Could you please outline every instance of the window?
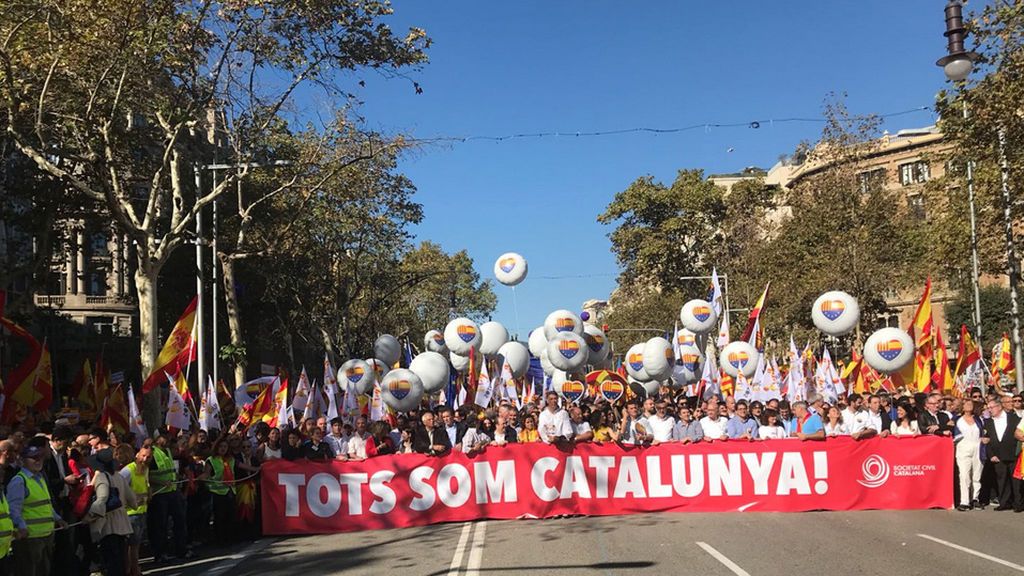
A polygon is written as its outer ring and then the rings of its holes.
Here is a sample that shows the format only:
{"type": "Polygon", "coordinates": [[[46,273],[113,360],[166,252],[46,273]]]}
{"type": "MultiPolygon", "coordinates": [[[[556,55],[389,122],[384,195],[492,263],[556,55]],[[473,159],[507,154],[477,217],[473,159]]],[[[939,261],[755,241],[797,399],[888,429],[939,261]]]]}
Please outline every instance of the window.
{"type": "Polygon", "coordinates": [[[92,255],[95,256],[106,257],[111,255],[108,248],[106,233],[98,232],[91,235],[90,240],[90,247],[92,255]]]}
{"type": "Polygon", "coordinates": [[[899,166],[900,176],[900,183],[904,186],[926,182],[930,176],[930,172],[928,164],[922,161],[916,161],[909,163],[903,164],[899,166]]]}
{"type": "Polygon", "coordinates": [[[857,175],[859,188],[862,194],[867,194],[877,189],[885,184],[885,168],[878,168],[856,174],[857,175]]]}
{"type": "Polygon", "coordinates": [[[914,195],[909,195],[907,200],[910,214],[910,216],[918,220],[924,220],[926,216],[923,194],[912,194],[914,195]]]}

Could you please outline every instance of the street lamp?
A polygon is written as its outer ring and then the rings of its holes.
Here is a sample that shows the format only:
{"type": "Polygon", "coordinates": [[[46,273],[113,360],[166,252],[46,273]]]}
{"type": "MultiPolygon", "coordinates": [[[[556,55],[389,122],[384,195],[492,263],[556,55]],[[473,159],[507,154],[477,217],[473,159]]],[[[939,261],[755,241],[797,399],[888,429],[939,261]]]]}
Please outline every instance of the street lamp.
{"type": "MultiPolygon", "coordinates": [[[[947,54],[935,63],[942,68],[948,80],[959,84],[966,80],[980,57],[976,52],[965,50],[966,29],[963,22],[962,4],[960,0],[950,0],[944,9],[946,26],[944,35],[947,39],[947,54]]],[[[1005,132],[1000,129],[998,138],[1002,176],[1002,191],[1004,206],[1004,218],[1012,319],[1015,366],[1023,366],[1020,335],[1020,322],[1017,289],[1019,273],[1013,234],[1012,214],[1010,208],[1012,204],[1008,181],[1008,166],[1005,155],[1005,132]]],[[[973,161],[968,161],[966,169],[970,218],[972,256],[972,280],[974,295],[974,313],[976,336],[981,346],[981,320],[979,286],[979,269],[973,179],[973,161]]],[[[1019,392],[1024,386],[1024,370],[1018,369],[1016,373],[1016,388],[1019,392]]],[[[967,102],[963,100],[963,116],[966,121],[968,115],[967,102]]]]}

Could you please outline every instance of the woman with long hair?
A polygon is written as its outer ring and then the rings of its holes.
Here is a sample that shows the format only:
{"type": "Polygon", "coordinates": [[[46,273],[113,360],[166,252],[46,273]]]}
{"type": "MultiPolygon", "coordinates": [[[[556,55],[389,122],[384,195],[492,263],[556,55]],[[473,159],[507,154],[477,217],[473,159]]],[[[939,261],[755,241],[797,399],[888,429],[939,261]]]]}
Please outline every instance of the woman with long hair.
{"type": "Polygon", "coordinates": [[[842,413],[837,406],[829,406],[824,423],[824,427],[826,438],[848,435],[849,431],[846,425],[843,421],[842,413]]]}
{"type": "Polygon", "coordinates": [[[213,540],[219,544],[225,544],[232,541],[234,532],[234,496],[235,460],[230,451],[229,434],[218,439],[212,447],[213,453],[206,461],[206,469],[209,479],[207,483],[212,498],[213,518],[213,540]]]}
{"type": "Polygon", "coordinates": [[[374,421],[366,428],[369,435],[366,441],[366,453],[367,457],[391,454],[395,454],[395,447],[390,435],[391,427],[386,421],[374,421]]]}
{"type": "Polygon", "coordinates": [[[786,437],[785,429],[780,425],[778,411],[770,408],[765,408],[762,413],[761,424],[758,429],[758,439],[781,439],[786,437]]]}
{"type": "Polygon", "coordinates": [[[890,429],[892,434],[896,436],[918,436],[920,433],[916,417],[916,412],[909,402],[903,401],[897,407],[897,419],[892,422],[890,429]]]}
{"type": "Polygon", "coordinates": [[[95,498],[86,515],[92,540],[99,545],[100,556],[104,567],[103,573],[107,576],[122,576],[126,573],[127,563],[127,539],[134,531],[126,509],[138,507],[138,502],[128,482],[118,472],[112,449],[106,448],[99,451],[88,460],[95,471],[91,483],[94,489],[95,498]]]}
{"type": "Polygon", "coordinates": [[[519,443],[530,443],[539,441],[539,433],[537,427],[537,420],[534,415],[527,413],[523,418],[523,425],[518,436],[519,443]]]}

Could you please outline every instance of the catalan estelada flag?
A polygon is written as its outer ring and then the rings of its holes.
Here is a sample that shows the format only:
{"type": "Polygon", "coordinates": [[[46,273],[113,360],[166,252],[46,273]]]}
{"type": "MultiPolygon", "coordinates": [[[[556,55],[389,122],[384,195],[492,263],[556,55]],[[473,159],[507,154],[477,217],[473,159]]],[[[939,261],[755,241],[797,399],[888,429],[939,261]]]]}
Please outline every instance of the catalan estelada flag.
{"type": "Polygon", "coordinates": [[[194,328],[196,317],[197,297],[195,297],[186,308],[169,335],[148,376],[143,384],[143,394],[148,393],[164,381],[165,373],[174,373],[196,359],[197,355],[194,340],[194,328]]]}

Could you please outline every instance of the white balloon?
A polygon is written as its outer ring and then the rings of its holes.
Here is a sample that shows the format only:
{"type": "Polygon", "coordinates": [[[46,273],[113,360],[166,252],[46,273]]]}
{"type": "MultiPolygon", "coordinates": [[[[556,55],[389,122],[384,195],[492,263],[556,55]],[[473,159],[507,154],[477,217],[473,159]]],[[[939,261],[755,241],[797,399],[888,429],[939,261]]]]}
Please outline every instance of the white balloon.
{"type": "Polygon", "coordinates": [[[660,382],[656,380],[640,380],[632,377],[628,377],[628,382],[632,384],[638,384],[643,388],[648,395],[656,394],[660,387],[660,382]]]}
{"type": "Polygon", "coordinates": [[[498,351],[498,356],[503,359],[503,362],[508,364],[514,378],[521,378],[527,373],[529,366],[530,354],[526,346],[517,341],[512,341],[504,344],[498,351]]]}
{"type": "Polygon", "coordinates": [[[542,351],[546,350],[547,344],[547,339],[545,335],[543,326],[542,326],[532,330],[528,338],[528,346],[531,354],[536,357],[540,357],[542,351]]]}
{"type": "Polygon", "coordinates": [[[420,378],[412,370],[400,368],[390,371],[384,378],[381,384],[381,398],[384,403],[397,411],[407,411],[415,409],[420,404],[424,391],[423,384],[420,378]]]}
{"type": "Polygon", "coordinates": [[[452,366],[457,372],[462,373],[468,371],[470,360],[468,356],[462,356],[450,351],[449,358],[452,366]]]}
{"type": "Polygon", "coordinates": [[[653,380],[664,380],[670,378],[675,361],[674,353],[671,343],[661,337],[650,338],[644,345],[643,350],[643,362],[644,370],[653,380]]]}
{"type": "Polygon", "coordinates": [[[717,316],[712,305],[705,300],[697,299],[686,302],[682,307],[680,313],[680,321],[685,328],[697,334],[705,334],[715,329],[717,321],[717,316]]]}
{"type": "Polygon", "coordinates": [[[446,345],[451,352],[463,356],[469,356],[471,349],[479,350],[481,342],[480,330],[477,324],[467,318],[458,318],[448,323],[444,331],[444,340],[446,345]]]}
{"type": "Polygon", "coordinates": [[[378,358],[388,366],[392,366],[399,360],[401,353],[401,345],[397,338],[389,334],[384,334],[377,338],[373,346],[374,357],[378,358]]]}
{"type": "Polygon", "coordinates": [[[607,337],[603,331],[598,327],[592,324],[584,324],[584,332],[583,337],[586,342],[589,349],[589,354],[588,361],[593,364],[602,361],[608,357],[608,342],[607,337]]]}
{"type": "Polygon", "coordinates": [[[690,330],[684,328],[676,331],[676,342],[678,346],[697,346],[697,335],[690,330]]]}
{"type": "Polygon", "coordinates": [[[558,333],[571,332],[581,335],[583,334],[583,323],[579,316],[572,312],[567,310],[556,310],[548,315],[544,324],[545,339],[550,340],[558,333]]]}
{"type": "Polygon", "coordinates": [[[569,380],[569,376],[566,371],[555,369],[551,375],[551,388],[557,392],[561,397],[561,387],[563,383],[569,380]]]}
{"type": "Polygon", "coordinates": [[[435,352],[444,355],[448,354],[448,349],[445,343],[443,334],[437,330],[429,330],[424,337],[424,349],[428,351],[435,352]]]}
{"type": "Polygon", "coordinates": [[[417,355],[410,363],[409,369],[420,378],[424,392],[431,393],[439,391],[449,383],[450,367],[448,359],[437,352],[426,351],[417,355]]]}
{"type": "Polygon", "coordinates": [[[556,369],[550,361],[548,357],[548,353],[547,349],[544,349],[539,357],[540,362],[545,375],[550,376],[556,369]]]}
{"type": "Polygon", "coordinates": [[[526,278],[528,271],[527,261],[520,254],[513,252],[509,252],[499,256],[494,265],[494,274],[497,280],[504,285],[509,286],[514,286],[519,284],[526,278]]]}
{"type": "Polygon", "coordinates": [[[754,346],[744,341],[735,341],[725,346],[720,355],[720,360],[722,368],[728,375],[735,377],[741,372],[747,378],[752,377],[756,370],[759,356],[758,352],[754,346]]]}
{"type": "Polygon", "coordinates": [[[338,370],[338,380],[344,383],[349,383],[354,386],[357,394],[365,394],[371,391],[376,378],[374,372],[373,367],[366,361],[359,359],[351,359],[341,365],[338,370]]]}
{"type": "Polygon", "coordinates": [[[860,311],[858,301],[850,295],[841,291],[831,291],[823,294],[817,298],[812,307],[811,312],[812,321],[821,332],[833,336],[840,336],[850,333],[858,323],[860,311]]]}
{"type": "Polygon", "coordinates": [[[573,371],[584,365],[587,361],[589,349],[583,337],[573,332],[561,332],[548,341],[547,352],[547,358],[554,367],[560,370],[573,371]]]}
{"type": "Polygon", "coordinates": [[[627,351],[625,361],[625,366],[628,374],[638,381],[647,381],[651,379],[644,369],[643,349],[646,343],[641,343],[633,346],[627,351]]]}
{"type": "Polygon", "coordinates": [[[697,381],[700,377],[702,372],[704,360],[700,350],[694,345],[685,345],[679,347],[679,358],[676,362],[673,371],[673,379],[677,386],[687,385],[697,381]]]}
{"type": "Polygon", "coordinates": [[[915,351],[913,338],[906,332],[897,328],[887,327],[879,330],[870,335],[864,344],[864,357],[870,367],[882,373],[891,374],[899,371],[908,365],[913,360],[915,351]]]}
{"type": "Polygon", "coordinates": [[[375,380],[378,384],[382,382],[384,377],[390,370],[389,365],[385,364],[380,360],[376,358],[369,358],[365,360],[373,369],[375,376],[375,380]]]}
{"type": "Polygon", "coordinates": [[[501,323],[494,321],[489,321],[479,326],[481,337],[480,352],[487,356],[492,356],[497,354],[501,346],[508,342],[509,336],[507,329],[501,323]]]}

